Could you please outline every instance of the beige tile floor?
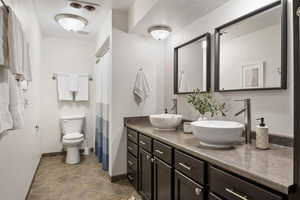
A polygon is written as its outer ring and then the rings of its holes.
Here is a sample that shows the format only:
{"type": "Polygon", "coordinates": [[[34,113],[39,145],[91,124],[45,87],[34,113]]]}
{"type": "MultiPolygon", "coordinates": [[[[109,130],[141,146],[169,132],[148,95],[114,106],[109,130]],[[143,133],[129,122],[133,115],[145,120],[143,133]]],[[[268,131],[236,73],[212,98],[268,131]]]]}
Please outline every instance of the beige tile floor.
{"type": "Polygon", "coordinates": [[[111,183],[108,178],[108,175],[102,170],[100,165],[97,161],[95,155],[87,156],[82,158],[82,162],[78,165],[68,165],[63,162],[64,156],[46,157],[42,158],[38,171],[30,192],[28,200],[125,200],[132,199],[139,200],[141,199],[127,180],[122,181],[115,183],[111,183]]]}

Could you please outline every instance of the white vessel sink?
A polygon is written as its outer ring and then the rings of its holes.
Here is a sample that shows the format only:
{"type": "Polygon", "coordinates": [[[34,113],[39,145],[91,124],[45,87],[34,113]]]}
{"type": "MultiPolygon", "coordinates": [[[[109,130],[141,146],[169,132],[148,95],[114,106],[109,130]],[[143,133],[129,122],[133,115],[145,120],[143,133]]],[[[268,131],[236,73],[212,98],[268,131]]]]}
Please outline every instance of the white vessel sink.
{"type": "Polygon", "coordinates": [[[200,138],[200,144],[203,146],[215,148],[228,148],[232,147],[233,144],[240,141],[244,129],[244,125],[240,123],[232,121],[196,121],[192,123],[191,122],[193,133],[199,140],[200,138]]]}
{"type": "Polygon", "coordinates": [[[161,130],[169,131],[176,130],[177,127],[181,124],[182,120],[182,115],[168,114],[159,114],[157,115],[150,115],[150,121],[153,126],[158,129],[161,130]]]}

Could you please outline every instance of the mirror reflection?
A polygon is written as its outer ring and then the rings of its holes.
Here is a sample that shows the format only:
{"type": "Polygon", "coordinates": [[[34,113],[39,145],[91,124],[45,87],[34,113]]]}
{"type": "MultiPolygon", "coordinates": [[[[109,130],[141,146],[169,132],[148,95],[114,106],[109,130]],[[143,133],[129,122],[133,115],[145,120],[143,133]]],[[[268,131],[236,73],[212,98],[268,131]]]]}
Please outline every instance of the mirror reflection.
{"type": "Polygon", "coordinates": [[[177,94],[192,93],[196,88],[202,91],[206,91],[209,87],[208,78],[208,71],[210,56],[210,38],[210,34],[205,35],[197,38],[179,47],[175,48],[175,57],[176,61],[175,64],[176,78],[175,82],[176,87],[175,89],[177,94]]]}
{"type": "Polygon", "coordinates": [[[259,13],[253,16],[223,28],[219,30],[219,90],[230,90],[274,88],[281,88],[282,84],[282,52],[282,31],[281,20],[282,6],[277,6],[259,13]]]}

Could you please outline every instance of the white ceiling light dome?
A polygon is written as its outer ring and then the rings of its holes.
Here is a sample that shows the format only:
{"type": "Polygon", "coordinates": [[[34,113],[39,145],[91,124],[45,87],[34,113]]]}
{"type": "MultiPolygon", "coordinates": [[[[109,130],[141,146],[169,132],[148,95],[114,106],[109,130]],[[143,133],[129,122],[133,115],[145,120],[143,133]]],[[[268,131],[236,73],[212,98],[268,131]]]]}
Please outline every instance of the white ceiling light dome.
{"type": "Polygon", "coordinates": [[[148,29],[148,31],[152,36],[154,39],[159,40],[163,40],[170,36],[171,31],[172,31],[170,27],[166,26],[158,25],[160,26],[154,26],[148,29]]]}
{"type": "Polygon", "coordinates": [[[70,14],[59,14],[57,15],[56,15],[55,19],[59,25],[63,28],[68,31],[71,31],[76,32],[82,30],[88,24],[88,20],[78,15],[70,14]]]}

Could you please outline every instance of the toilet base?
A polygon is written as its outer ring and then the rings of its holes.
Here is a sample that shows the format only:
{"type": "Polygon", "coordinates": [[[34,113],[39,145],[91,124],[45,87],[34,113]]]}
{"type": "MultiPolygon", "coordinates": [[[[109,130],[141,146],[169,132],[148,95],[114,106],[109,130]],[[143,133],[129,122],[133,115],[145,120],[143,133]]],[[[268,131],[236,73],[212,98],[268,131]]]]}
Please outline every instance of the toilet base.
{"type": "Polygon", "coordinates": [[[78,146],[68,146],[70,147],[66,147],[66,158],[65,162],[68,164],[76,164],[80,163],[80,154],[78,146]]]}

